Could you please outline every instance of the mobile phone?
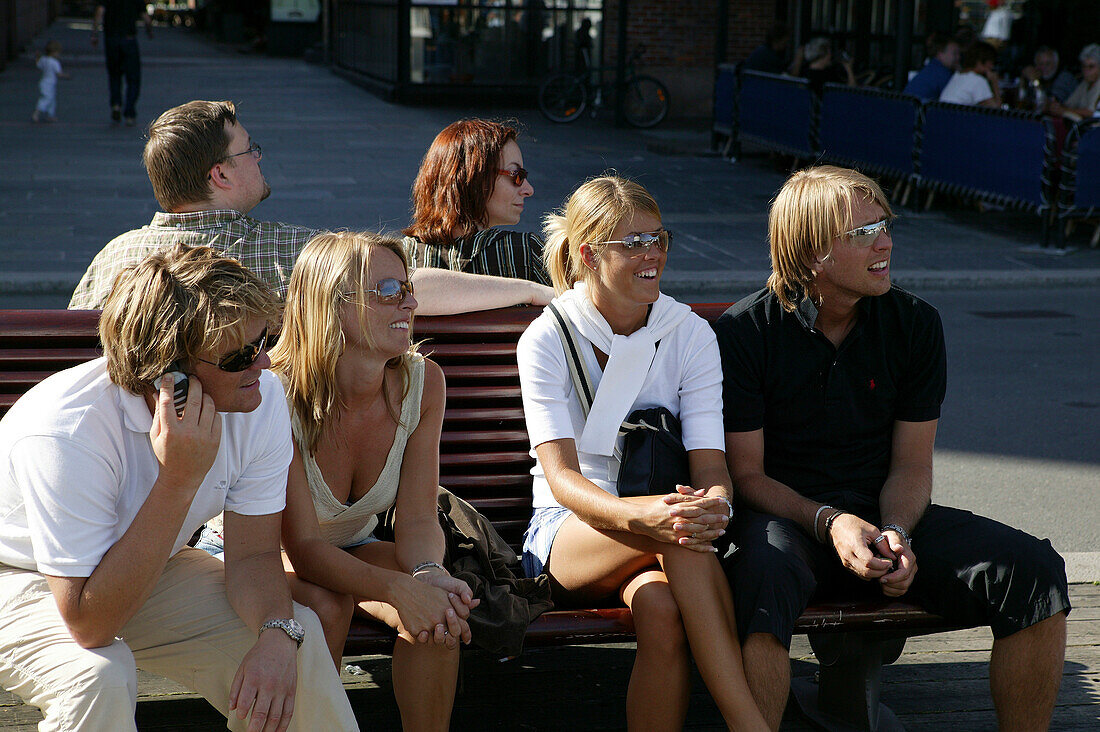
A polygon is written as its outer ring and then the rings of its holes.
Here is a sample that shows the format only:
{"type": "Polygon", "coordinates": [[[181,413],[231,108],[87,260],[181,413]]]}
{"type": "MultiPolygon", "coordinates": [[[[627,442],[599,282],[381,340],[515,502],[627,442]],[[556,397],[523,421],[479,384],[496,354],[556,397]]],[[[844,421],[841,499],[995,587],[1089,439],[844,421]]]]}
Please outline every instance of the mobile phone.
{"type": "Polygon", "coordinates": [[[153,383],[154,387],[159,391],[162,385],[162,381],[166,375],[171,374],[174,378],[174,382],[173,403],[178,417],[182,417],[187,397],[189,384],[188,377],[182,371],[179,362],[173,362],[168,367],[165,373],[155,379],[153,383]]]}

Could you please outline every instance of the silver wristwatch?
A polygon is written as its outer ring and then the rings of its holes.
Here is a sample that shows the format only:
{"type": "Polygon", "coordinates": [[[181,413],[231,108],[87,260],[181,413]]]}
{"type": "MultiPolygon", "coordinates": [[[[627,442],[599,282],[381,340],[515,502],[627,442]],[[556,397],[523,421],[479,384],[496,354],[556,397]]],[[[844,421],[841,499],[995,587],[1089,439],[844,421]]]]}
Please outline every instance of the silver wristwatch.
{"type": "Polygon", "coordinates": [[[305,636],[305,629],[298,621],[293,618],[287,619],[275,619],[265,622],[260,629],[261,634],[266,629],[273,628],[281,630],[295,642],[300,648],[305,636]]]}

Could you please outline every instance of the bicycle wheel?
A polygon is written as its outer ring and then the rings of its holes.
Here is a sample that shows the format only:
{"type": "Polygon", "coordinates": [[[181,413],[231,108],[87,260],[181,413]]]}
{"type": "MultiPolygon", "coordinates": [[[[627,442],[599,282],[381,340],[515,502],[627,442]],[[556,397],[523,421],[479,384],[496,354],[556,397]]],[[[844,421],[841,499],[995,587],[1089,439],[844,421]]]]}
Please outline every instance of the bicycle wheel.
{"type": "Polygon", "coordinates": [[[627,84],[624,101],[624,113],[629,124],[641,128],[649,128],[655,126],[665,119],[670,107],[670,96],[666,87],[657,79],[645,75],[636,77],[627,84]]]}
{"type": "Polygon", "coordinates": [[[585,85],[574,75],[561,73],[548,77],[541,84],[539,89],[538,100],[539,109],[544,116],[551,121],[561,123],[571,122],[579,118],[585,109],[587,102],[587,91],[585,85]]]}

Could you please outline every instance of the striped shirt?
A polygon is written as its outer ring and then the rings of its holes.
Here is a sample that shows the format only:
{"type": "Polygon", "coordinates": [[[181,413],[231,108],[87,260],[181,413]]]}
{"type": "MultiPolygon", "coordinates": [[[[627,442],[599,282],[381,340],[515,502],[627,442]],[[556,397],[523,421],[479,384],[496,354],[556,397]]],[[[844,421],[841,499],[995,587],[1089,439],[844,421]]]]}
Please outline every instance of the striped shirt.
{"type": "Polygon", "coordinates": [[[418,267],[435,267],[470,273],[518,279],[523,279],[550,286],[551,280],[542,260],[543,244],[535,234],[488,228],[468,237],[456,239],[453,245],[426,244],[411,236],[406,236],[403,241],[410,263],[418,267]]]}
{"type": "Polygon", "coordinates": [[[107,244],[96,256],[78,284],[68,307],[72,309],[101,309],[117,276],[122,270],[135,265],[151,253],[179,243],[194,246],[208,246],[241,262],[275,289],[280,299],[285,297],[293,265],[304,246],[319,230],[273,222],[260,222],[232,209],[184,213],[156,213],[149,225],[120,235],[107,244]]]}

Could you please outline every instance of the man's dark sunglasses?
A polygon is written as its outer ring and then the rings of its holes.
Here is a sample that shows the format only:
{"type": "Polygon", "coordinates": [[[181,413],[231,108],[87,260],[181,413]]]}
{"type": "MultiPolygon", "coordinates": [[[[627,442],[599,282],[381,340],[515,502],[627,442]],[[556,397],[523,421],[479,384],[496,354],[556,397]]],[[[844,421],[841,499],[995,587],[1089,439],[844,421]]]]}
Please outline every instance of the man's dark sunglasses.
{"type": "Polygon", "coordinates": [[[253,365],[265,348],[268,336],[268,329],[265,328],[258,339],[223,357],[217,362],[199,358],[197,360],[213,365],[226,372],[238,372],[245,371],[253,365]]]}
{"type": "Polygon", "coordinates": [[[528,171],[523,168],[518,168],[514,170],[499,169],[498,174],[510,177],[512,181],[517,187],[522,186],[528,177],[528,171]]]}

